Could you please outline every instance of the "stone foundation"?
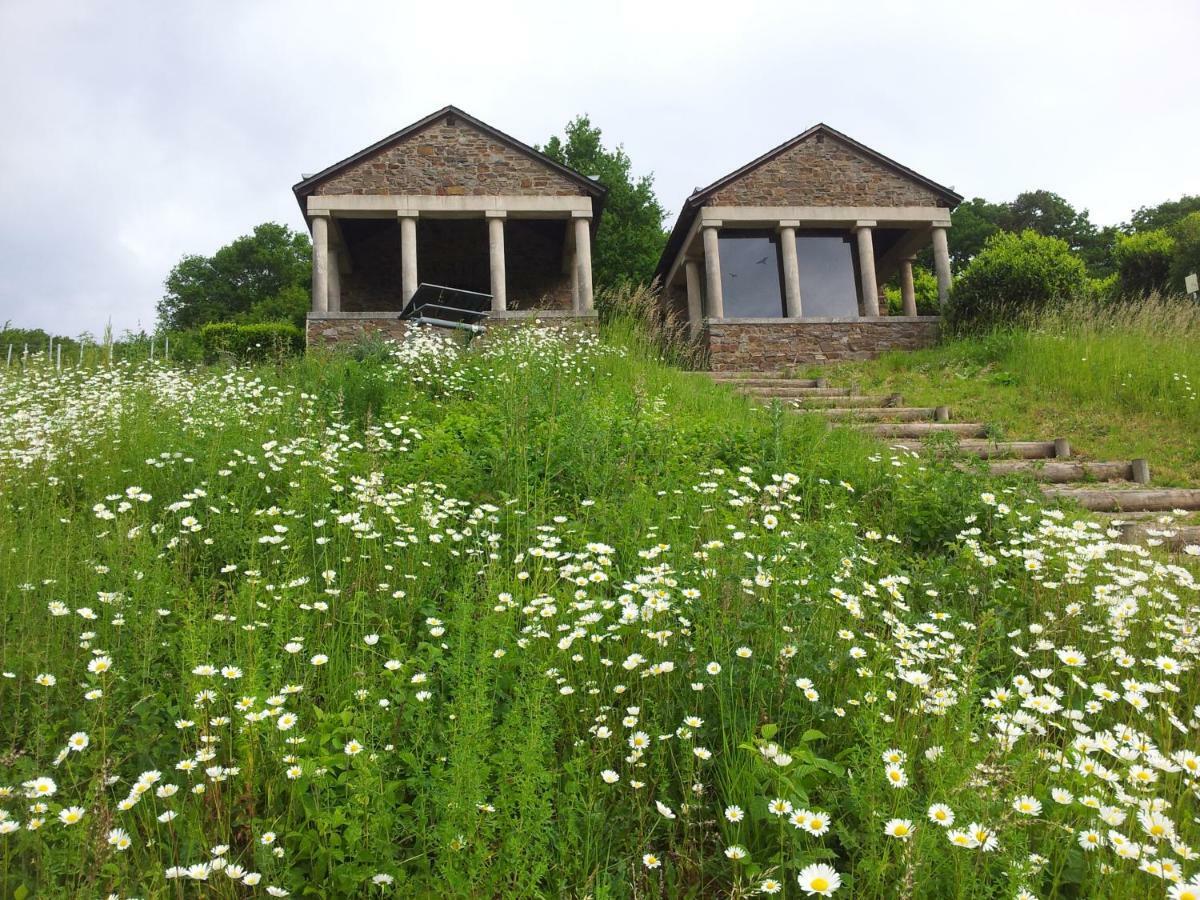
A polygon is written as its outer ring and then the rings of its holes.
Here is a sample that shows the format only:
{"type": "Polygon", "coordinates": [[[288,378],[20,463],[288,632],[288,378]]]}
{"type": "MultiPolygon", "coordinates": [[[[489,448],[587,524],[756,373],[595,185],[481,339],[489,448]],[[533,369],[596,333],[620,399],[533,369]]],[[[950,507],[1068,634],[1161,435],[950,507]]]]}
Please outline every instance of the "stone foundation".
{"type": "Polygon", "coordinates": [[[872,358],[890,350],[912,350],[932,346],[938,341],[941,317],[933,316],[914,317],[777,319],[726,319],[707,322],[706,328],[707,346],[710,368],[714,371],[782,371],[793,367],[834,361],[872,358]]]}
{"type": "MultiPolygon", "coordinates": [[[[398,319],[398,313],[376,312],[340,312],[336,313],[308,314],[306,325],[306,346],[310,349],[325,347],[331,348],[341,344],[349,344],[369,335],[379,335],[388,339],[400,339],[412,324],[398,319]]],[[[572,311],[553,310],[511,311],[493,314],[486,321],[487,328],[510,327],[538,322],[545,325],[564,325],[596,330],[598,320],[596,314],[577,314],[572,311]]]]}

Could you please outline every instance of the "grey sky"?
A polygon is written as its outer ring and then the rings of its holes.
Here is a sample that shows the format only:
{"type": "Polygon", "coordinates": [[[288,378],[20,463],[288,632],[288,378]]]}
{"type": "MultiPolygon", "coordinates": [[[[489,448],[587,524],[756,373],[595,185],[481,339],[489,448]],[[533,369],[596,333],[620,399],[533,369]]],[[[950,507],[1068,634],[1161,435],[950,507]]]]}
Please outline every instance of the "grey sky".
{"type": "Polygon", "coordinates": [[[316,171],[450,102],[528,143],[542,142],[577,113],[587,112],[611,142],[623,142],[638,171],[654,171],[659,198],[673,215],[692,188],[709,182],[820,120],[967,196],[1008,199],[1024,188],[1054,189],[1105,225],[1126,219],[1132,208],[1200,191],[1199,6],[1194,0],[1130,2],[763,3],[549,2],[288,2],[0,0],[6,71],[0,87],[0,320],[67,333],[152,325],[163,278],[182,253],[208,253],[266,219],[304,227],[289,188],[303,172],[316,171]]]}

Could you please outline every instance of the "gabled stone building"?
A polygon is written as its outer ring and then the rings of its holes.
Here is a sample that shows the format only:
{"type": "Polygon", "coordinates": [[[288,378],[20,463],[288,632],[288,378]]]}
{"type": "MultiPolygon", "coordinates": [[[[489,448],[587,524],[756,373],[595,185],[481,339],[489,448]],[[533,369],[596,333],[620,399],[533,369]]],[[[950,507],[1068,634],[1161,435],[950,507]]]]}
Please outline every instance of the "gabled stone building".
{"type": "Polygon", "coordinates": [[[313,290],[308,325],[309,344],[332,343],[372,330],[394,335],[405,327],[396,318],[421,282],[492,294],[492,322],[535,317],[584,320],[594,319],[590,248],[606,192],[600,184],[456,108],[448,106],[323,170],[305,177],[292,188],[313,236],[313,290]]]}
{"type": "Polygon", "coordinates": [[[663,300],[706,343],[711,367],[716,370],[777,370],[804,363],[872,356],[886,349],[922,347],[937,339],[938,316],[917,316],[912,274],[913,255],[932,243],[940,300],[944,303],[951,281],[946,235],[952,209],[962,200],[961,196],[821,123],[704,188],[696,190],[685,202],[656,271],[663,287],[663,300]],[[904,316],[888,317],[880,285],[898,273],[901,286],[904,316]]]}

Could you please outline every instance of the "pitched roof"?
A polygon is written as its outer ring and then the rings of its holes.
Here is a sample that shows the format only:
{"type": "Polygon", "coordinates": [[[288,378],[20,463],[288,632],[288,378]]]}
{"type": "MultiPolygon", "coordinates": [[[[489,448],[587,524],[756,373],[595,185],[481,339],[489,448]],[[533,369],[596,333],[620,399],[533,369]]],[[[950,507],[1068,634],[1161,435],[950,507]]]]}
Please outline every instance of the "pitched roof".
{"type": "Polygon", "coordinates": [[[947,202],[949,209],[957,206],[964,198],[956,192],[927,178],[823,123],[818,123],[705,187],[696,189],[686,200],[662,254],[656,272],[656,277],[665,277],[685,238],[697,211],[717,191],[818,133],[827,135],[845,144],[862,155],[927,188],[947,202]]]}
{"type": "Polygon", "coordinates": [[[496,140],[519,152],[531,157],[577,183],[597,200],[594,221],[598,220],[603,199],[608,189],[598,182],[579,172],[554,160],[545,154],[487,124],[452,105],[448,105],[344,159],[312,175],[305,177],[292,188],[303,212],[307,213],[305,199],[323,181],[362,160],[418,132],[447,115],[457,117],[496,140]]]}

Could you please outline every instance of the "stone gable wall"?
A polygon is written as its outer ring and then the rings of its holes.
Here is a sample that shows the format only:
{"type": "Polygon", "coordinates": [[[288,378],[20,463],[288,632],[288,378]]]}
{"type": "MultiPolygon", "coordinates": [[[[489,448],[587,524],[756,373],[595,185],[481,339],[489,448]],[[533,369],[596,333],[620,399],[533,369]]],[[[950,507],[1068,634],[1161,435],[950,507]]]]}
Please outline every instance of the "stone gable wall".
{"type": "Polygon", "coordinates": [[[444,116],[420,131],[358,162],[318,185],[313,193],[320,195],[366,194],[371,195],[399,194],[448,196],[463,195],[529,195],[552,196],[579,195],[585,193],[580,185],[540,161],[497,140],[460,119],[452,125],[444,116]]]}
{"type": "Polygon", "coordinates": [[[711,371],[745,371],[778,372],[800,365],[818,364],[838,360],[869,359],[891,350],[913,350],[932,346],[937,343],[940,326],[939,317],[893,317],[880,320],[853,320],[835,321],[747,323],[715,322],[707,324],[707,347],[711,371]]]}
{"type": "Polygon", "coordinates": [[[940,198],[928,188],[859,153],[848,145],[827,135],[819,142],[818,135],[813,135],[716,192],[705,204],[713,206],[944,206],[940,198]]]}

